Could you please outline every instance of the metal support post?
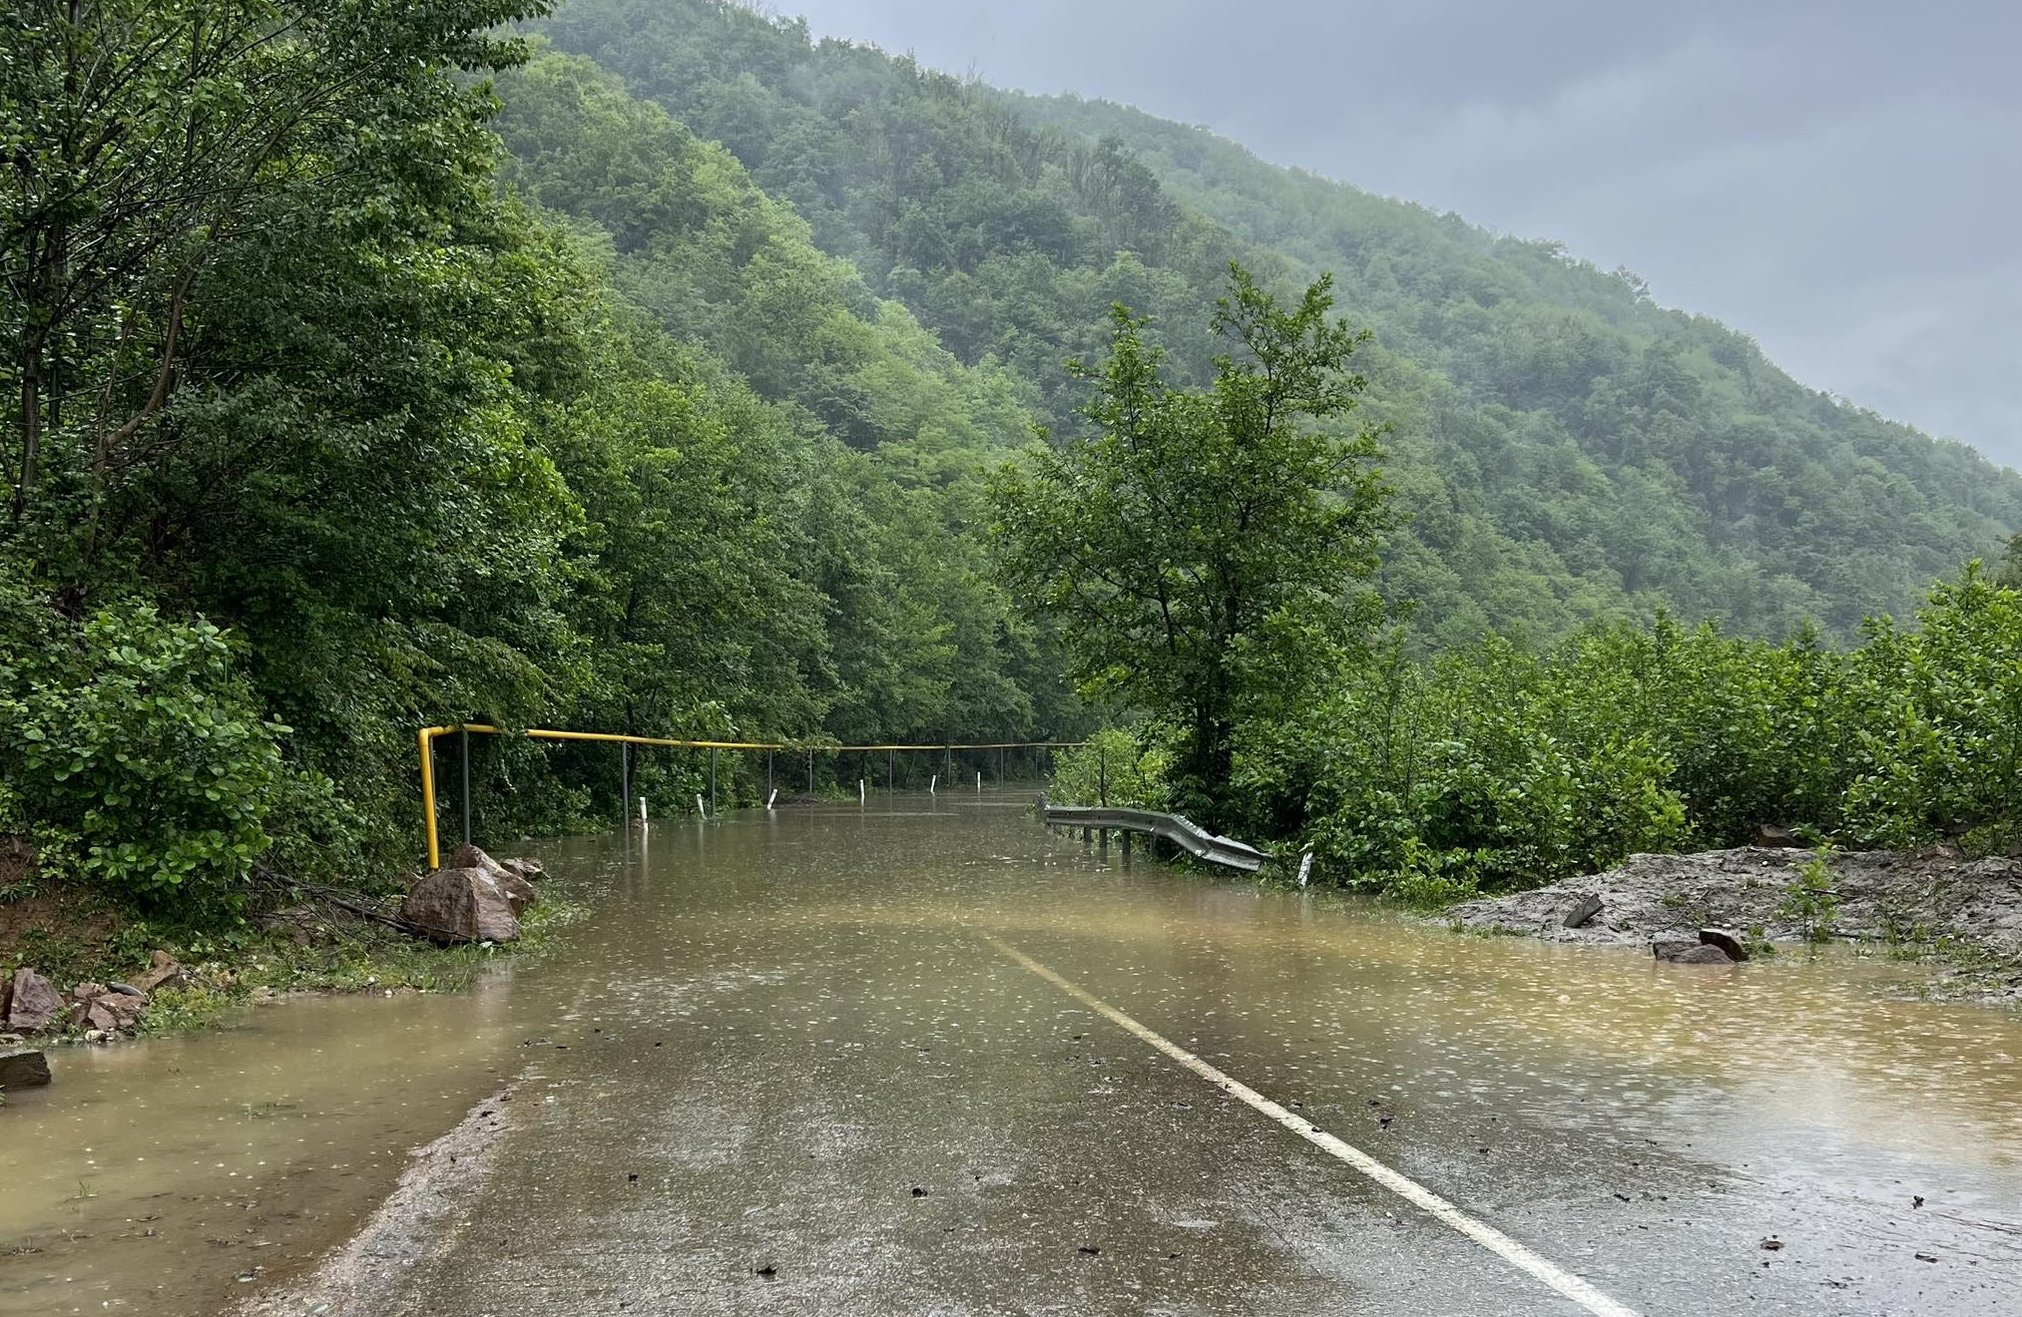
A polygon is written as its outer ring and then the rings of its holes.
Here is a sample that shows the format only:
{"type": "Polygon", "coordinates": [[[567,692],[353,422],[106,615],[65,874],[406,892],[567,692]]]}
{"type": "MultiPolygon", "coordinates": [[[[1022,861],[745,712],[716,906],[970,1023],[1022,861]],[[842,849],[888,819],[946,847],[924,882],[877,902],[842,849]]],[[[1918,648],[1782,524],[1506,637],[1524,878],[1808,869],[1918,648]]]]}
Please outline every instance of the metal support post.
{"type": "Polygon", "coordinates": [[[467,847],[472,843],[470,766],[469,755],[469,732],[467,727],[461,730],[459,734],[461,757],[462,783],[462,824],[463,842],[467,847]]]}
{"type": "Polygon", "coordinates": [[[714,747],[710,749],[709,788],[709,814],[713,817],[717,810],[717,751],[714,747]]]}

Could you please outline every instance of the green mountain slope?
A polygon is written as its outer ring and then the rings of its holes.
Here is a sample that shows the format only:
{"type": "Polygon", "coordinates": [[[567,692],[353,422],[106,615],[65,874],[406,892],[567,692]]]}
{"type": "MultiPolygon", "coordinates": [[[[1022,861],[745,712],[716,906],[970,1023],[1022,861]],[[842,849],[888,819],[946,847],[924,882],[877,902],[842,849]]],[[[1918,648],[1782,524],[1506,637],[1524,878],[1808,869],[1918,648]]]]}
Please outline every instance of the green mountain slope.
{"type": "MultiPolygon", "coordinates": [[[[799,565],[825,595],[834,663],[849,673],[825,710],[824,729],[848,741],[896,734],[985,739],[1065,717],[1057,674],[1012,623],[1001,593],[987,580],[980,536],[982,475],[1031,432],[1015,380],[998,368],[966,366],[941,347],[902,305],[872,295],[851,265],[817,250],[801,218],[760,191],[734,156],[703,141],[586,59],[549,53],[499,77],[503,109],[494,126],[513,155],[500,172],[522,195],[573,222],[604,258],[617,292],[660,331],[699,346],[770,405],[768,429],[800,434],[769,460],[799,462],[835,439],[858,451],[834,465],[847,497],[809,502],[797,514],[804,525],[818,527],[814,561],[799,565]]],[[[735,527],[724,526],[726,544],[741,538],[735,527]]]]}
{"type": "Polygon", "coordinates": [[[769,195],[791,204],[822,249],[855,265],[869,294],[899,301],[962,362],[1013,377],[1035,411],[1055,426],[1074,423],[1061,359],[1094,351],[1111,301],[1151,314],[1178,361],[1197,376],[1207,369],[1206,310],[1232,257],[1282,281],[1334,270],[1346,313],[1378,336],[1366,359],[1374,414],[1392,424],[1390,470],[1406,518],[1387,551],[1386,583],[1446,639],[1497,626],[1554,634],[1596,616],[1669,608],[1772,634],[1810,617],[1846,636],[1869,611],[1905,612],[1930,580],[1970,557],[1992,555],[2022,518],[2022,475],[1799,386],[1732,330],[1655,306],[1634,282],[1579,263],[1551,244],[1503,240],[1457,220],[1268,164],[1211,134],[1097,102],[1016,98],[925,71],[910,62],[712,0],[574,0],[540,29],[561,49],[590,56],[702,137],[722,142],[769,195]]]}
{"type": "MultiPolygon", "coordinates": [[[[1961,444],[1939,440],[1798,384],[1768,360],[1751,339],[1711,319],[1661,307],[1627,272],[1608,273],[1570,256],[1558,244],[1499,237],[1460,220],[1267,161],[1202,127],[1180,125],[1103,101],[1006,96],[1033,120],[1126,146],[1178,197],[1244,238],[1285,255],[1300,271],[1333,270],[1345,300],[1392,348],[1437,369],[1472,402],[1545,418],[1600,464],[1622,493],[1648,481],[1696,513],[1694,521],[1713,546],[1746,554],[1774,579],[1802,582],[1819,598],[1819,612],[1842,630],[1863,611],[1904,612],[1907,597],[1969,556],[1993,556],[2016,523],[2022,478],[1961,444]]],[[[1616,564],[1634,576],[1643,568],[1632,542],[1616,564]]]]}

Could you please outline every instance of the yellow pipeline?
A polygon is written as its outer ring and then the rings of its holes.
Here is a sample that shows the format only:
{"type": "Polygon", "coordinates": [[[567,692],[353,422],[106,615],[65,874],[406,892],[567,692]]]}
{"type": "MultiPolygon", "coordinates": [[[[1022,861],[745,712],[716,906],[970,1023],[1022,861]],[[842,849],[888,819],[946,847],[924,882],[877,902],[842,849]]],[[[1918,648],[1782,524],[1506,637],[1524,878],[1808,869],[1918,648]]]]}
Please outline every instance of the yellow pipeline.
{"type": "MultiPolygon", "coordinates": [[[[1073,748],[1086,742],[1017,742],[1013,743],[851,746],[820,743],[758,743],[673,739],[632,735],[529,728],[520,734],[533,739],[605,742],[689,749],[702,749],[831,752],[901,751],[942,751],[1022,748],[1073,748]]],[[[504,728],[485,724],[460,724],[421,728],[418,739],[429,869],[440,866],[432,744],[435,737],[458,732],[509,734],[504,728]]]]}

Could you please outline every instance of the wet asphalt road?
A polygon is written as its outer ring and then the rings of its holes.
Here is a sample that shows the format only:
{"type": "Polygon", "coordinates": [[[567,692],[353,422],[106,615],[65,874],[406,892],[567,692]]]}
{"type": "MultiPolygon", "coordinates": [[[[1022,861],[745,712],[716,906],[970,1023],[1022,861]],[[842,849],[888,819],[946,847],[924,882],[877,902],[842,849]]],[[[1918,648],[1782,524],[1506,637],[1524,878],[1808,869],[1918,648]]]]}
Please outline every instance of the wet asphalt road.
{"type": "Polygon", "coordinates": [[[394,1279],[374,1311],[466,1317],[511,1313],[1573,1314],[1588,1311],[1192,1074],[993,948],[995,936],[1232,1076],[1455,1203],[1634,1312],[2022,1313],[2022,1025],[2012,1015],[1889,1001],[1861,966],[1670,967],[1611,952],[1459,937],[1324,901],[1122,863],[1043,833],[1011,799],[792,811],[656,830],[628,855],[587,846],[560,861],[607,865],[609,888],[572,958],[515,987],[524,1061],[511,1131],[444,1257],[394,1279]]]}

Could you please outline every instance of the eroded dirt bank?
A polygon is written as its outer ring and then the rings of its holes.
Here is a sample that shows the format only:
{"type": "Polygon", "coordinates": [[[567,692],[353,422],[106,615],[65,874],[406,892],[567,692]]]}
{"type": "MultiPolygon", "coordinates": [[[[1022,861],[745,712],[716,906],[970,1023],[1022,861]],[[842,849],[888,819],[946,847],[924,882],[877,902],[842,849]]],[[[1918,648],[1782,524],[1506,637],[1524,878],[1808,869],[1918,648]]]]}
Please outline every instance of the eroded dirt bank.
{"type": "Polygon", "coordinates": [[[1615,869],[1521,892],[1451,906],[1445,916],[1463,928],[1594,944],[1644,944],[1669,936],[1695,937],[1699,928],[1718,925],[1775,944],[1846,940],[1942,958],[1951,964],[1950,987],[1974,996],[2022,1002],[2022,861],[2006,858],[1967,860],[1941,847],[1919,852],[1819,853],[1807,850],[1747,847],[1685,855],[1636,855],[1615,869]],[[1576,928],[1565,923],[1589,896],[1599,898],[1601,909],[1576,928]]]}

